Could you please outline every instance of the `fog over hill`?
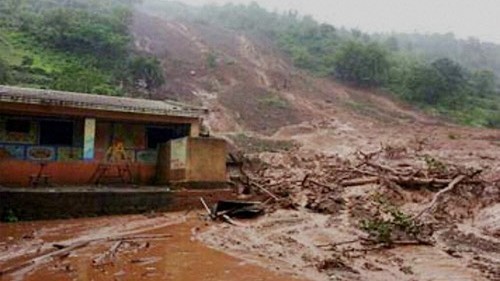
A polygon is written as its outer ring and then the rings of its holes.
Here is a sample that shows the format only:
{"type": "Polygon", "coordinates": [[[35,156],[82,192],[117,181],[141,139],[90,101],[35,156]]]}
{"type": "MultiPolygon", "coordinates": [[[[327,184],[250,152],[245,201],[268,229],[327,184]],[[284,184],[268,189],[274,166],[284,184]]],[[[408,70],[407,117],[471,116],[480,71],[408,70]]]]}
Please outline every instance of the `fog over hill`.
{"type": "MultiPolygon", "coordinates": [[[[384,0],[374,1],[364,0],[255,0],[260,5],[272,10],[296,10],[303,14],[309,14],[321,21],[327,22],[336,26],[344,26],[348,28],[357,28],[367,32],[390,32],[447,33],[452,32],[459,38],[464,39],[472,37],[485,41],[500,43],[500,34],[497,30],[497,11],[499,11],[500,5],[499,1],[489,0],[476,1],[470,0],[439,1],[425,0],[418,1],[384,0]]],[[[196,5],[211,3],[224,4],[229,2],[236,3],[249,3],[253,0],[181,0],[185,3],[196,5]]]]}

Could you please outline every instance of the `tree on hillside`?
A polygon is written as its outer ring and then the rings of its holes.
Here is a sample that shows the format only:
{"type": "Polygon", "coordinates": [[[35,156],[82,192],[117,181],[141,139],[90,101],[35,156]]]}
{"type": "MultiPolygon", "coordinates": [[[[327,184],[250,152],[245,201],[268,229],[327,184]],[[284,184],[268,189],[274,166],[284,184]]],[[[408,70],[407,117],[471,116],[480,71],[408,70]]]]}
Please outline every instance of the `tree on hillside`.
{"type": "Polygon", "coordinates": [[[471,77],[471,81],[470,82],[473,89],[477,96],[483,97],[492,96],[496,91],[496,78],[495,74],[491,71],[487,70],[480,70],[474,72],[471,77]]]}
{"type": "Polygon", "coordinates": [[[51,88],[58,90],[86,93],[107,94],[109,95],[114,94],[112,89],[104,90],[104,89],[108,83],[104,78],[98,71],[97,69],[90,69],[67,65],[61,72],[54,74],[55,78],[51,86],[51,88]]]}
{"type": "Polygon", "coordinates": [[[126,52],[130,41],[127,28],[128,20],[130,14],[119,8],[112,10],[108,15],[104,16],[97,15],[92,11],[77,9],[60,8],[44,12],[36,28],[31,30],[41,41],[50,44],[56,48],[67,52],[94,53],[103,58],[118,58],[123,56],[126,52]]]}
{"type": "Polygon", "coordinates": [[[467,96],[471,91],[467,86],[467,76],[465,70],[457,63],[447,58],[442,58],[436,60],[430,64],[418,64],[413,67],[405,83],[406,92],[403,96],[410,101],[422,104],[434,106],[440,106],[446,108],[456,109],[463,105],[467,96]]]}
{"type": "Polygon", "coordinates": [[[18,26],[21,22],[20,14],[22,8],[25,4],[26,0],[4,0],[0,1],[0,22],[2,22],[7,25],[12,26],[18,26]]]}
{"type": "Polygon", "coordinates": [[[159,60],[154,57],[135,57],[131,60],[130,64],[130,68],[132,76],[134,80],[134,84],[139,85],[144,84],[144,88],[149,91],[159,87],[165,83],[165,80],[163,75],[163,71],[159,60]]]}
{"type": "Polygon", "coordinates": [[[10,69],[8,65],[4,60],[0,59],[0,84],[4,84],[9,82],[10,78],[10,69]]]}
{"type": "MultiPolygon", "coordinates": [[[[71,91],[105,94],[121,94],[125,90],[132,90],[137,79],[143,79],[146,88],[151,89],[163,83],[163,75],[158,63],[149,58],[136,58],[134,63],[129,62],[133,52],[132,35],[129,29],[134,5],[142,0],[3,0],[0,3],[0,23],[2,27],[0,40],[20,48],[20,53],[26,53],[25,57],[38,58],[35,67],[32,60],[25,60],[19,65],[13,65],[11,83],[71,91]]],[[[6,67],[2,65],[0,82],[5,80],[6,67]]]]}
{"type": "Polygon", "coordinates": [[[464,70],[461,65],[447,58],[442,58],[434,61],[431,66],[437,70],[444,83],[442,86],[443,88],[442,90],[448,93],[453,93],[459,90],[465,86],[466,82],[466,75],[464,70]]]}
{"type": "Polygon", "coordinates": [[[365,44],[355,41],[349,41],[341,46],[340,50],[336,53],[334,74],[339,80],[364,86],[378,86],[383,84],[387,79],[390,64],[389,63],[387,52],[382,47],[375,43],[365,44]]]}
{"type": "Polygon", "coordinates": [[[410,101],[422,104],[432,105],[436,105],[442,100],[444,80],[436,69],[428,65],[415,65],[411,70],[410,74],[406,82],[407,93],[403,94],[405,98],[410,101]]]}

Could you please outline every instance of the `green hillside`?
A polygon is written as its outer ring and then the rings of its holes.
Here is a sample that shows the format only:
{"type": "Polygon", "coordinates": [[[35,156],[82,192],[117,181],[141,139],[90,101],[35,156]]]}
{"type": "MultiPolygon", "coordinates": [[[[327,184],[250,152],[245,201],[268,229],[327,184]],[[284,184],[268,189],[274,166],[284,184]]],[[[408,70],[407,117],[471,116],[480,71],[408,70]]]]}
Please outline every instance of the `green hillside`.
{"type": "Polygon", "coordinates": [[[457,122],[477,126],[500,127],[500,98],[498,82],[500,75],[500,46],[472,39],[458,40],[451,34],[440,35],[398,34],[366,34],[358,30],[349,30],[318,22],[309,16],[301,16],[298,12],[277,13],[268,11],[254,3],[247,5],[211,5],[195,7],[168,1],[143,0],[5,0],[0,2],[0,83],[33,87],[113,95],[135,92],[147,93],[155,90],[165,82],[163,68],[157,59],[135,51],[132,36],[129,30],[133,9],[139,8],[148,13],[168,19],[177,19],[226,28],[269,39],[288,56],[297,67],[307,70],[313,75],[327,77],[352,86],[381,89],[426,111],[448,117],[457,122]]]}
{"type": "Polygon", "coordinates": [[[227,4],[222,6],[210,5],[199,7],[192,7],[174,2],[150,0],[145,2],[143,9],[152,14],[166,18],[188,20],[206,25],[215,25],[269,38],[288,55],[296,66],[308,70],[314,75],[328,77],[355,86],[383,89],[404,100],[429,112],[446,116],[460,123],[477,126],[500,127],[500,97],[497,79],[500,75],[500,46],[475,40],[458,40],[453,35],[383,34],[368,35],[358,30],[339,29],[331,25],[319,23],[309,16],[302,16],[296,12],[279,13],[269,12],[255,3],[244,5],[227,4]]]}
{"type": "Polygon", "coordinates": [[[0,2],[0,83],[42,88],[113,95],[120,95],[127,91],[143,88],[142,90],[152,90],[163,82],[163,75],[158,61],[153,58],[145,57],[133,52],[128,26],[131,19],[134,1],[107,0],[105,1],[77,0],[70,1],[60,0],[7,0],[0,2]]]}

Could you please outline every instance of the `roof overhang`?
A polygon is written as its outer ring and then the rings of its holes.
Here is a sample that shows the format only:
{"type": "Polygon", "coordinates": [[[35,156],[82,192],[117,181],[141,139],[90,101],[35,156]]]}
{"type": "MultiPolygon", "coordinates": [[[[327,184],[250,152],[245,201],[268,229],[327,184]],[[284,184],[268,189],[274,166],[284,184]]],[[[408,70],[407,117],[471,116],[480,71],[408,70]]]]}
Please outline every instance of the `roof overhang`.
{"type": "Polygon", "coordinates": [[[52,113],[54,108],[67,109],[75,109],[83,113],[87,110],[93,115],[97,112],[104,112],[124,113],[136,115],[145,115],[161,117],[199,118],[208,113],[207,108],[192,106],[172,101],[164,100],[151,100],[122,97],[105,96],[101,95],[77,93],[48,90],[33,89],[5,86],[0,86],[0,103],[8,103],[14,105],[30,105],[38,108],[43,107],[51,108],[52,113]]]}

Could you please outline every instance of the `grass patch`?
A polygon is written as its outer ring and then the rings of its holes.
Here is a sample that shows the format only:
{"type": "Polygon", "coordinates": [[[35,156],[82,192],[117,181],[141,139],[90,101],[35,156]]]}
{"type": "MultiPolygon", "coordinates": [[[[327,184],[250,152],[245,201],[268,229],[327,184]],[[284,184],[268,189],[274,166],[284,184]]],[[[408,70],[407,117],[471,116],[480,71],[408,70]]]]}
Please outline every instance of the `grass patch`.
{"type": "Polygon", "coordinates": [[[106,70],[101,68],[97,68],[92,66],[95,62],[95,57],[83,54],[78,55],[74,53],[64,52],[46,48],[36,41],[30,36],[22,32],[2,29],[0,29],[0,59],[4,60],[10,66],[12,79],[9,84],[27,87],[38,88],[55,88],[55,81],[58,77],[67,75],[68,70],[77,70],[82,73],[91,73],[98,81],[105,81],[105,84],[110,84],[113,79],[113,75],[112,70],[106,70]]]}

